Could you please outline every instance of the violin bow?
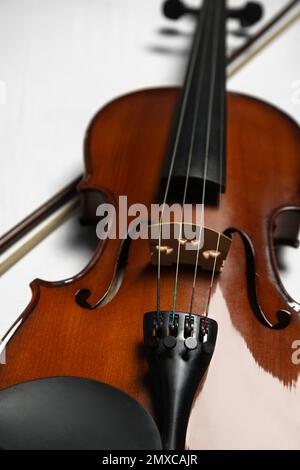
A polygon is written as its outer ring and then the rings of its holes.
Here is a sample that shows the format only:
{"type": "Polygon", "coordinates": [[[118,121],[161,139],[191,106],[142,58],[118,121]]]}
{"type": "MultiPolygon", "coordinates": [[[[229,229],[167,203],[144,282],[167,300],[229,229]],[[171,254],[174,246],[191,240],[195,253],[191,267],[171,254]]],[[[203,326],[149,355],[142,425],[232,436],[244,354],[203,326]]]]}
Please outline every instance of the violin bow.
{"type": "MultiPolygon", "coordinates": [[[[64,188],[43,204],[28,216],[0,237],[0,255],[51,216],[51,220],[22,245],[6,258],[0,265],[0,275],[4,274],[11,267],[71,216],[79,205],[79,196],[77,190],[77,186],[84,175],[80,175],[64,188]]],[[[289,14],[296,5],[299,5],[299,0],[292,0],[262,28],[244,44],[230,55],[227,60],[227,67],[235,62],[238,58],[242,57],[241,61],[227,72],[228,79],[233,76],[256,56],[300,19],[300,11],[292,16],[277,30],[264,40],[264,38],[283,18],[289,14]],[[257,46],[244,57],[243,54],[249,50],[253,46],[257,46]]]]}

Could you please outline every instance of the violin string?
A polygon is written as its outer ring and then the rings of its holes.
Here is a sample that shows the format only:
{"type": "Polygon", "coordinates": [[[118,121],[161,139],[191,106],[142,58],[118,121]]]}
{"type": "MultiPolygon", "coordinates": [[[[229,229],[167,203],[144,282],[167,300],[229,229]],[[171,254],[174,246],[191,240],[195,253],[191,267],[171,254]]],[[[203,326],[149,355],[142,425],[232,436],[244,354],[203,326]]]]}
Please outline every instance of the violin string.
{"type": "MultiPolygon", "coordinates": [[[[176,310],[177,292],[179,276],[179,270],[181,249],[181,245],[183,222],[183,209],[186,201],[190,172],[191,164],[194,150],[197,122],[199,114],[200,102],[201,94],[203,86],[204,72],[204,68],[200,62],[199,64],[200,72],[199,85],[197,88],[196,98],[194,110],[191,137],[189,148],[188,160],[187,169],[185,180],[184,192],[183,196],[182,205],[182,209],[180,225],[178,241],[177,245],[176,266],[175,278],[174,285],[173,295],[172,318],[174,319],[175,312],[176,310]]],[[[208,48],[205,48],[205,55],[202,59],[206,58],[208,48]]]]}
{"type": "MultiPolygon", "coordinates": [[[[199,257],[201,238],[202,240],[203,224],[204,210],[206,189],[208,161],[209,147],[210,149],[211,131],[212,115],[214,100],[214,93],[216,77],[218,44],[219,40],[219,29],[216,27],[219,23],[221,14],[221,10],[217,8],[217,13],[214,28],[216,30],[216,34],[214,34],[213,47],[213,53],[211,67],[211,77],[208,106],[208,116],[206,132],[205,152],[204,163],[203,181],[202,194],[201,207],[200,230],[197,249],[196,260],[194,271],[194,277],[192,289],[192,294],[190,304],[190,316],[192,310],[195,292],[195,288],[197,275],[197,270],[199,257]]],[[[181,245],[179,239],[178,244],[178,248],[176,268],[176,272],[173,303],[173,316],[176,309],[176,304],[179,274],[180,250],[181,245]]],[[[192,143],[191,154],[193,151],[194,142],[192,143]]],[[[194,113],[197,114],[197,109],[194,113]]],[[[189,176],[187,175],[187,181],[189,176]]]]}
{"type": "MultiPolygon", "coordinates": [[[[200,249],[203,230],[205,201],[207,177],[208,161],[209,152],[211,137],[211,131],[212,115],[214,100],[214,91],[216,79],[218,45],[219,39],[219,30],[218,26],[221,18],[221,9],[217,9],[218,14],[216,15],[214,28],[215,30],[213,45],[212,67],[211,80],[209,97],[208,116],[206,139],[205,152],[204,172],[202,192],[200,227],[199,240],[198,238],[196,261],[194,271],[194,275],[190,305],[190,317],[191,317],[195,293],[195,289],[197,274],[200,249]]],[[[178,285],[178,276],[180,256],[180,243],[179,241],[178,248],[179,255],[177,256],[176,275],[174,291],[173,310],[173,316],[176,309],[176,301],[178,285]]]]}
{"type": "MultiPolygon", "coordinates": [[[[190,318],[192,314],[195,297],[197,276],[198,272],[198,266],[201,244],[200,246],[201,236],[197,246],[196,262],[195,263],[193,281],[189,312],[190,318]]],[[[211,297],[214,281],[216,269],[217,256],[215,256],[214,261],[207,301],[205,311],[205,325],[207,320],[209,310],[211,297]]],[[[219,194],[222,194],[223,165],[223,157],[224,147],[225,146],[221,145],[220,154],[220,161],[219,184],[219,194]]],[[[224,123],[224,116],[225,114],[223,97],[221,95],[221,115],[224,123]]],[[[220,127],[220,142],[222,143],[224,139],[224,127],[222,124],[220,127]]],[[[220,238],[220,233],[218,233],[218,237],[217,242],[215,253],[217,254],[219,250],[220,238]]],[[[204,214],[202,214],[201,219],[201,230],[202,232],[204,214]]],[[[202,200],[202,207],[204,210],[204,204],[202,200]]]]}
{"type": "MultiPolygon", "coordinates": [[[[217,259],[219,255],[219,251],[221,236],[220,232],[218,232],[218,237],[216,246],[214,262],[210,283],[207,300],[205,309],[205,313],[204,330],[206,327],[207,320],[208,318],[211,301],[212,291],[213,289],[216,270],[216,267],[217,259]]],[[[221,155],[220,176],[220,181],[219,185],[220,189],[220,196],[222,192],[222,188],[223,166],[223,147],[222,145],[221,151],[221,155]]],[[[221,127],[221,143],[223,140],[223,126],[219,126],[221,127]]],[[[222,111],[222,115],[223,117],[224,104],[223,99],[222,102],[221,107],[222,111]]]]}
{"type": "MultiPolygon", "coordinates": [[[[205,327],[207,320],[208,317],[210,304],[213,286],[214,285],[214,281],[216,269],[217,255],[214,258],[214,263],[211,277],[207,300],[205,310],[205,320],[204,327],[205,327]]],[[[219,231],[218,236],[216,248],[216,254],[218,253],[221,235],[219,231]]]]}
{"type": "MultiPolygon", "coordinates": [[[[204,178],[202,192],[201,210],[200,225],[200,232],[198,241],[197,246],[197,250],[194,271],[191,297],[190,301],[189,314],[191,318],[193,310],[195,298],[196,290],[196,286],[198,270],[202,236],[203,235],[205,200],[207,173],[208,158],[210,142],[210,129],[207,129],[206,147],[205,156],[205,161],[204,178]]],[[[219,181],[219,193],[221,194],[222,189],[223,167],[223,145],[221,148],[220,162],[219,181]]],[[[221,116],[224,117],[224,103],[221,97],[221,116]]],[[[223,123],[221,123],[220,130],[221,135],[220,138],[220,142],[223,142],[223,123]]],[[[213,77],[213,81],[215,82],[216,76],[216,60],[215,65],[213,77]]],[[[213,270],[213,276],[212,283],[215,275],[216,263],[216,258],[215,260],[213,270]]],[[[217,27],[217,38],[218,40],[220,31],[217,27]]],[[[218,238],[218,247],[219,245],[219,236],[218,238]]],[[[214,49],[215,54],[218,52],[214,49]]],[[[209,98],[213,100],[213,96],[209,98]]]]}
{"type": "Polygon", "coordinates": [[[157,316],[160,312],[161,290],[161,249],[162,227],[162,222],[166,203],[169,191],[171,179],[178,148],[179,141],[181,134],[189,96],[190,93],[192,80],[195,68],[198,48],[204,29],[204,19],[203,9],[207,8],[208,2],[206,2],[202,8],[202,13],[200,19],[199,31],[197,32],[198,36],[195,41],[190,64],[187,76],[185,88],[180,112],[179,121],[173,148],[170,167],[166,187],[161,211],[159,219],[159,232],[158,255],[157,284],[157,316]]]}
{"type": "MultiPolygon", "coordinates": [[[[216,268],[217,259],[219,255],[219,251],[221,235],[219,230],[215,253],[214,263],[210,283],[208,294],[205,311],[204,329],[206,328],[209,312],[211,302],[212,290],[213,290],[216,268]]],[[[222,190],[223,167],[223,156],[224,148],[222,144],[221,149],[221,153],[220,157],[221,162],[220,166],[219,187],[219,193],[221,198],[222,190]]],[[[224,136],[224,126],[220,125],[220,142],[223,142],[224,136]]],[[[222,118],[224,115],[224,102],[221,98],[221,112],[222,118]]]]}

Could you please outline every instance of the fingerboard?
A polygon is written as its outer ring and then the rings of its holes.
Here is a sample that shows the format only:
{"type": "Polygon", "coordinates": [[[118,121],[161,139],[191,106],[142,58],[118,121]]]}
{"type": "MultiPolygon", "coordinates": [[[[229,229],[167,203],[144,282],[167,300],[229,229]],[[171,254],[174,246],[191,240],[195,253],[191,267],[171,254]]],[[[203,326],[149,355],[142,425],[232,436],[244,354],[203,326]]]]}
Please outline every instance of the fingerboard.
{"type": "Polygon", "coordinates": [[[161,200],[169,179],[168,200],[180,203],[188,173],[188,182],[187,201],[192,202],[200,202],[205,195],[205,202],[217,203],[220,192],[225,192],[226,182],[226,141],[225,76],[225,25],[226,19],[225,0],[204,0],[198,20],[185,81],[178,104],[169,146],[165,162],[161,183],[161,200]]]}

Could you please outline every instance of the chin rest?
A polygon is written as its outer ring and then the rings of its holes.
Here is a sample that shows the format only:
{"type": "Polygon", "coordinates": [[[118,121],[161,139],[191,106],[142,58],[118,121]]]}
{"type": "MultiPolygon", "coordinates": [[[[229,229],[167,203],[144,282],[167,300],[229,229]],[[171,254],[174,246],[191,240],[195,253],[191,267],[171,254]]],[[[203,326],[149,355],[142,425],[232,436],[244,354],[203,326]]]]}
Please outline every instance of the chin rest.
{"type": "Polygon", "coordinates": [[[75,377],[53,377],[26,382],[4,389],[0,391],[0,449],[6,449],[17,450],[22,449],[77,450],[161,450],[161,441],[158,429],[152,418],[140,404],[122,391],[108,385],[92,380],[75,377]]]}

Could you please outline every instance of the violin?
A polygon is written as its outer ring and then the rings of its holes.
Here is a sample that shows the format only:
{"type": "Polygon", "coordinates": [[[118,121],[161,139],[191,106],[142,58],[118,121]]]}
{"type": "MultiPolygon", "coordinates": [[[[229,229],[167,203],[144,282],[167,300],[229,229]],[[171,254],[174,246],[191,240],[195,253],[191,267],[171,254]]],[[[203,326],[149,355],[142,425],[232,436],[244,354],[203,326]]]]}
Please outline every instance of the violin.
{"type": "MultiPolygon", "coordinates": [[[[182,88],[146,89],[118,98],[99,111],[90,123],[85,140],[85,173],[79,185],[84,222],[97,225],[97,233],[101,239],[92,259],[82,272],[67,280],[52,282],[36,279],[31,283],[32,297],[6,347],[6,363],[0,366],[0,448],[25,446],[3,436],[5,425],[15,429],[6,413],[12,390],[20,397],[15,409],[20,411],[29,397],[36,397],[35,416],[53,415],[57,419],[62,409],[69,409],[67,418],[80,415],[79,402],[93,423],[92,434],[97,428],[92,416],[104,416],[105,425],[115,439],[134,423],[134,436],[140,436],[140,443],[126,442],[121,445],[158,449],[294,449],[300,446],[299,376],[300,366],[293,359],[295,341],[300,339],[299,307],[280,282],[274,246],[283,241],[294,244],[297,239],[297,227],[286,225],[286,220],[300,210],[300,135],[298,126],[283,112],[264,102],[245,95],[226,93],[225,68],[225,26],[227,14],[224,0],[204,0],[198,20],[185,81],[182,88]],[[109,425],[114,406],[119,418],[119,430],[109,425]],[[190,208],[191,220],[187,224],[183,216],[186,205],[190,208]],[[124,211],[120,202],[125,197],[128,211],[124,211]],[[102,400],[101,409],[91,407],[98,400],[102,400]],[[144,237],[134,237],[143,228],[144,237]],[[153,204],[160,208],[153,216],[153,204]]],[[[15,430],[23,436],[35,433],[26,425],[15,430]]],[[[33,437],[37,443],[40,426],[33,437]]]]}

